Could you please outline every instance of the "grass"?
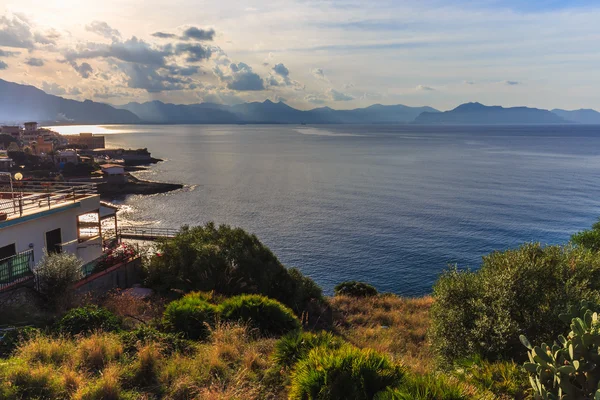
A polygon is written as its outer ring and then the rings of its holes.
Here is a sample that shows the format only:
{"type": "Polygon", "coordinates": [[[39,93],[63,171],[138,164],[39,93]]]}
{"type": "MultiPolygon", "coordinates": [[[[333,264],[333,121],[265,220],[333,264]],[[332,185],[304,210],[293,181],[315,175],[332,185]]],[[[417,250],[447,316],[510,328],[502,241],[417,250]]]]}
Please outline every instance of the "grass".
{"type": "Polygon", "coordinates": [[[371,348],[379,352],[391,355],[394,359],[410,368],[413,372],[422,374],[430,372],[435,368],[434,358],[427,341],[427,330],[429,326],[429,310],[433,301],[432,297],[412,298],[404,298],[388,295],[373,297],[358,297],[336,296],[330,300],[334,311],[334,322],[337,332],[345,339],[359,348],[371,348]]]}
{"type": "MultiPolygon", "coordinates": [[[[314,350],[325,349],[334,351],[348,345],[382,354],[405,373],[397,387],[389,388],[388,399],[444,400],[483,399],[522,399],[528,384],[519,366],[510,362],[489,362],[479,359],[467,360],[463,364],[439,370],[428,342],[429,310],[433,300],[429,297],[410,299],[387,295],[358,298],[339,296],[330,299],[334,320],[333,332],[308,332],[272,337],[259,336],[257,329],[248,323],[220,321],[209,329],[204,341],[186,341],[141,323],[132,325],[126,333],[94,332],[85,336],[53,336],[49,334],[38,334],[18,346],[11,356],[0,360],[0,398],[10,400],[29,398],[50,399],[149,399],[191,400],[196,399],[288,399],[296,366],[314,350]]],[[[126,310],[136,319],[135,308],[148,315],[148,308],[141,303],[126,310]]]]}

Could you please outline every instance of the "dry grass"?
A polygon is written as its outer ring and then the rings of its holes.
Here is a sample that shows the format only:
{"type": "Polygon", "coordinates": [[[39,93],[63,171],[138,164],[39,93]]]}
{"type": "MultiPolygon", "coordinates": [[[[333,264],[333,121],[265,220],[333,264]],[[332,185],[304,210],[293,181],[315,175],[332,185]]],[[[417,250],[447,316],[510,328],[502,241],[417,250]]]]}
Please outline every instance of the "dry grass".
{"type": "Polygon", "coordinates": [[[161,317],[165,307],[165,301],[159,298],[145,299],[133,296],[121,290],[114,290],[105,297],[101,303],[101,305],[116,315],[120,316],[130,328],[142,322],[147,323],[153,319],[161,317]]]}
{"type": "Polygon", "coordinates": [[[53,338],[43,335],[39,335],[20,345],[16,352],[16,356],[30,363],[41,362],[39,363],[48,364],[59,365],[72,357],[74,347],[72,341],[62,338],[53,338]]]}
{"type": "Polygon", "coordinates": [[[425,373],[433,371],[434,367],[433,356],[427,341],[427,330],[429,326],[429,310],[433,301],[432,297],[407,298],[385,295],[380,296],[361,298],[338,296],[331,299],[331,304],[334,311],[334,323],[339,334],[352,344],[362,348],[371,348],[390,355],[396,360],[404,364],[416,373],[425,373]]]}
{"type": "Polygon", "coordinates": [[[82,369],[93,372],[100,371],[108,364],[121,358],[123,354],[123,347],[117,335],[104,333],[95,333],[88,337],[84,337],[77,340],[76,363],[82,369]]]}

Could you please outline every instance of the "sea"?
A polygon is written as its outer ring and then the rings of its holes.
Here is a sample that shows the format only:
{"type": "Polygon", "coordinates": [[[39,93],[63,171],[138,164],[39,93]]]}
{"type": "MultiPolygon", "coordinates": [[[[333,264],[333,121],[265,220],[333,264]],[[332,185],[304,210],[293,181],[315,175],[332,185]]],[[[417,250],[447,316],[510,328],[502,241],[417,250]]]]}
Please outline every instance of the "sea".
{"type": "Polygon", "coordinates": [[[515,248],[525,242],[566,243],[572,234],[590,227],[600,215],[600,126],[466,126],[371,125],[367,126],[339,125],[298,126],[294,125],[117,125],[54,127],[61,133],[95,132],[106,135],[107,147],[148,148],[153,156],[165,160],[136,175],[142,179],[185,184],[184,190],[149,196],[132,196],[114,200],[122,206],[121,223],[174,228],[204,224],[209,221],[241,227],[257,235],[287,267],[296,267],[316,281],[330,295],[338,282],[356,280],[372,283],[378,290],[408,296],[428,295],[439,275],[450,266],[479,269],[483,256],[493,251],[515,248]]]}

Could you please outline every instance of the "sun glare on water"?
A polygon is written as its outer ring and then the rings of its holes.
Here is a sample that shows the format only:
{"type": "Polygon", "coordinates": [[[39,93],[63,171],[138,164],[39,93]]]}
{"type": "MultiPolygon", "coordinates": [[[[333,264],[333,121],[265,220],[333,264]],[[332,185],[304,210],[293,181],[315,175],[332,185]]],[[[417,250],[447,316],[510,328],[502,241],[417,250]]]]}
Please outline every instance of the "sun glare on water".
{"type": "Polygon", "coordinates": [[[124,133],[129,131],[120,126],[112,126],[90,125],[66,125],[64,126],[53,126],[47,127],[50,129],[63,135],[72,135],[82,133],[104,134],[104,135],[124,133]]]}

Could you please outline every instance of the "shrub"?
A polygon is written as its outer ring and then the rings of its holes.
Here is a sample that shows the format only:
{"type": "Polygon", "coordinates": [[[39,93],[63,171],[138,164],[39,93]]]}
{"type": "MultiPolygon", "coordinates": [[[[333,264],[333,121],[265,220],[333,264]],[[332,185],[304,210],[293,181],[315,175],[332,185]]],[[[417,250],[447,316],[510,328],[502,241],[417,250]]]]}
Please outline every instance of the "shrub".
{"type": "Polygon", "coordinates": [[[499,361],[491,362],[475,355],[473,358],[462,360],[457,364],[454,375],[463,382],[492,393],[500,398],[521,399],[525,398],[525,394],[529,385],[527,374],[520,365],[512,361],[499,361]]]}
{"type": "Polygon", "coordinates": [[[582,247],[587,248],[593,251],[600,251],[600,220],[593,224],[591,229],[582,231],[575,234],[571,236],[571,241],[578,246],[582,247]]]}
{"type": "Polygon", "coordinates": [[[180,299],[169,303],[163,315],[163,323],[168,330],[184,334],[187,338],[195,340],[207,338],[209,331],[209,327],[214,324],[216,310],[216,306],[207,302],[203,294],[195,292],[187,295],[180,299]]]}
{"type": "Polygon", "coordinates": [[[411,374],[404,377],[398,388],[389,388],[384,392],[377,395],[375,400],[467,400],[473,398],[465,387],[459,382],[441,374],[435,374],[415,375],[411,374]]]}
{"type": "Polygon", "coordinates": [[[86,306],[69,310],[61,319],[58,324],[58,329],[62,332],[74,335],[101,330],[107,332],[120,330],[121,322],[119,318],[104,308],[93,305],[86,306]]]}
{"type": "Polygon", "coordinates": [[[36,267],[35,272],[38,285],[39,291],[44,296],[49,307],[62,307],[68,305],[73,293],[72,285],[82,278],[82,271],[83,261],[72,254],[66,253],[45,253],[40,262],[36,267]]]}
{"type": "Polygon", "coordinates": [[[213,291],[228,296],[246,293],[261,294],[278,300],[292,308],[299,314],[303,311],[309,301],[315,300],[323,301],[322,296],[316,284],[296,270],[287,270],[272,252],[254,236],[239,228],[222,225],[217,228],[213,222],[206,225],[192,228],[184,227],[174,238],[159,243],[157,254],[151,258],[147,268],[147,284],[159,291],[181,290],[187,292],[196,290],[205,291],[213,291]]]}
{"type": "Polygon", "coordinates": [[[311,351],[306,359],[299,361],[292,373],[289,399],[342,400],[348,399],[363,400],[371,400],[378,393],[399,383],[403,374],[400,368],[392,363],[388,358],[373,351],[344,346],[340,349],[334,351],[317,347],[311,351]]]}
{"type": "Polygon", "coordinates": [[[10,355],[20,344],[26,342],[40,333],[39,329],[31,327],[25,327],[19,328],[15,327],[14,329],[10,330],[5,330],[0,338],[0,357],[6,357],[10,355]]]}
{"type": "Polygon", "coordinates": [[[277,364],[283,367],[293,367],[299,361],[306,358],[309,352],[313,349],[319,347],[323,347],[332,350],[339,349],[344,342],[339,338],[328,332],[313,333],[307,332],[293,332],[279,339],[275,346],[274,359],[277,364]]]}
{"type": "Polygon", "coordinates": [[[39,362],[45,364],[52,364],[59,366],[66,360],[71,357],[74,349],[73,343],[62,338],[53,338],[42,335],[38,335],[23,343],[18,349],[16,355],[30,363],[39,362]]]}
{"type": "Polygon", "coordinates": [[[120,339],[123,344],[125,352],[130,353],[136,352],[139,346],[147,345],[153,343],[158,344],[165,353],[168,354],[179,351],[186,351],[190,350],[191,342],[185,339],[181,333],[172,333],[162,332],[148,325],[141,325],[131,331],[125,331],[120,333],[120,339]]]}
{"type": "Polygon", "coordinates": [[[477,272],[450,270],[441,275],[433,290],[435,299],[431,309],[431,319],[430,340],[433,348],[445,363],[479,354],[488,359],[520,359],[523,355],[518,338],[522,333],[536,341],[547,341],[559,333],[558,315],[581,298],[600,300],[600,255],[583,248],[552,246],[543,247],[538,244],[526,244],[515,250],[493,253],[483,258],[482,268],[477,272]]]}
{"type": "Polygon", "coordinates": [[[44,365],[30,366],[24,363],[19,363],[8,366],[7,371],[0,376],[0,381],[2,385],[0,389],[0,393],[3,399],[10,400],[32,399],[49,400],[65,398],[67,394],[60,377],[57,371],[50,366],[44,365]]]}
{"type": "Polygon", "coordinates": [[[291,309],[288,308],[277,301],[260,295],[240,295],[228,299],[224,301],[219,305],[218,310],[222,319],[229,321],[240,321],[248,323],[265,335],[278,335],[287,333],[296,330],[300,329],[300,322],[291,309]]]}
{"type": "Polygon", "coordinates": [[[117,365],[111,365],[110,367],[106,368],[96,380],[91,382],[80,390],[73,396],[75,400],[132,400],[141,398],[141,396],[123,390],[120,379],[120,371],[117,365]]]}
{"type": "Polygon", "coordinates": [[[521,342],[528,349],[529,362],[524,363],[524,369],[530,373],[530,380],[535,398],[544,399],[563,399],[567,400],[600,398],[600,375],[598,371],[600,344],[600,322],[598,318],[598,313],[593,311],[599,309],[598,305],[590,302],[582,301],[580,306],[572,306],[568,313],[561,314],[561,320],[570,324],[571,329],[566,338],[562,335],[558,336],[558,342],[550,346],[543,342],[540,346],[532,346],[524,335],[520,336],[521,342]]]}
{"type": "Polygon", "coordinates": [[[339,284],[335,286],[334,291],[335,296],[365,297],[377,296],[378,292],[374,286],[363,282],[353,281],[347,281],[339,284]]]}
{"type": "Polygon", "coordinates": [[[97,372],[105,368],[108,364],[121,358],[123,354],[123,347],[115,334],[101,334],[97,333],[85,338],[80,339],[77,346],[76,357],[76,364],[81,368],[93,372],[97,372]]]}

